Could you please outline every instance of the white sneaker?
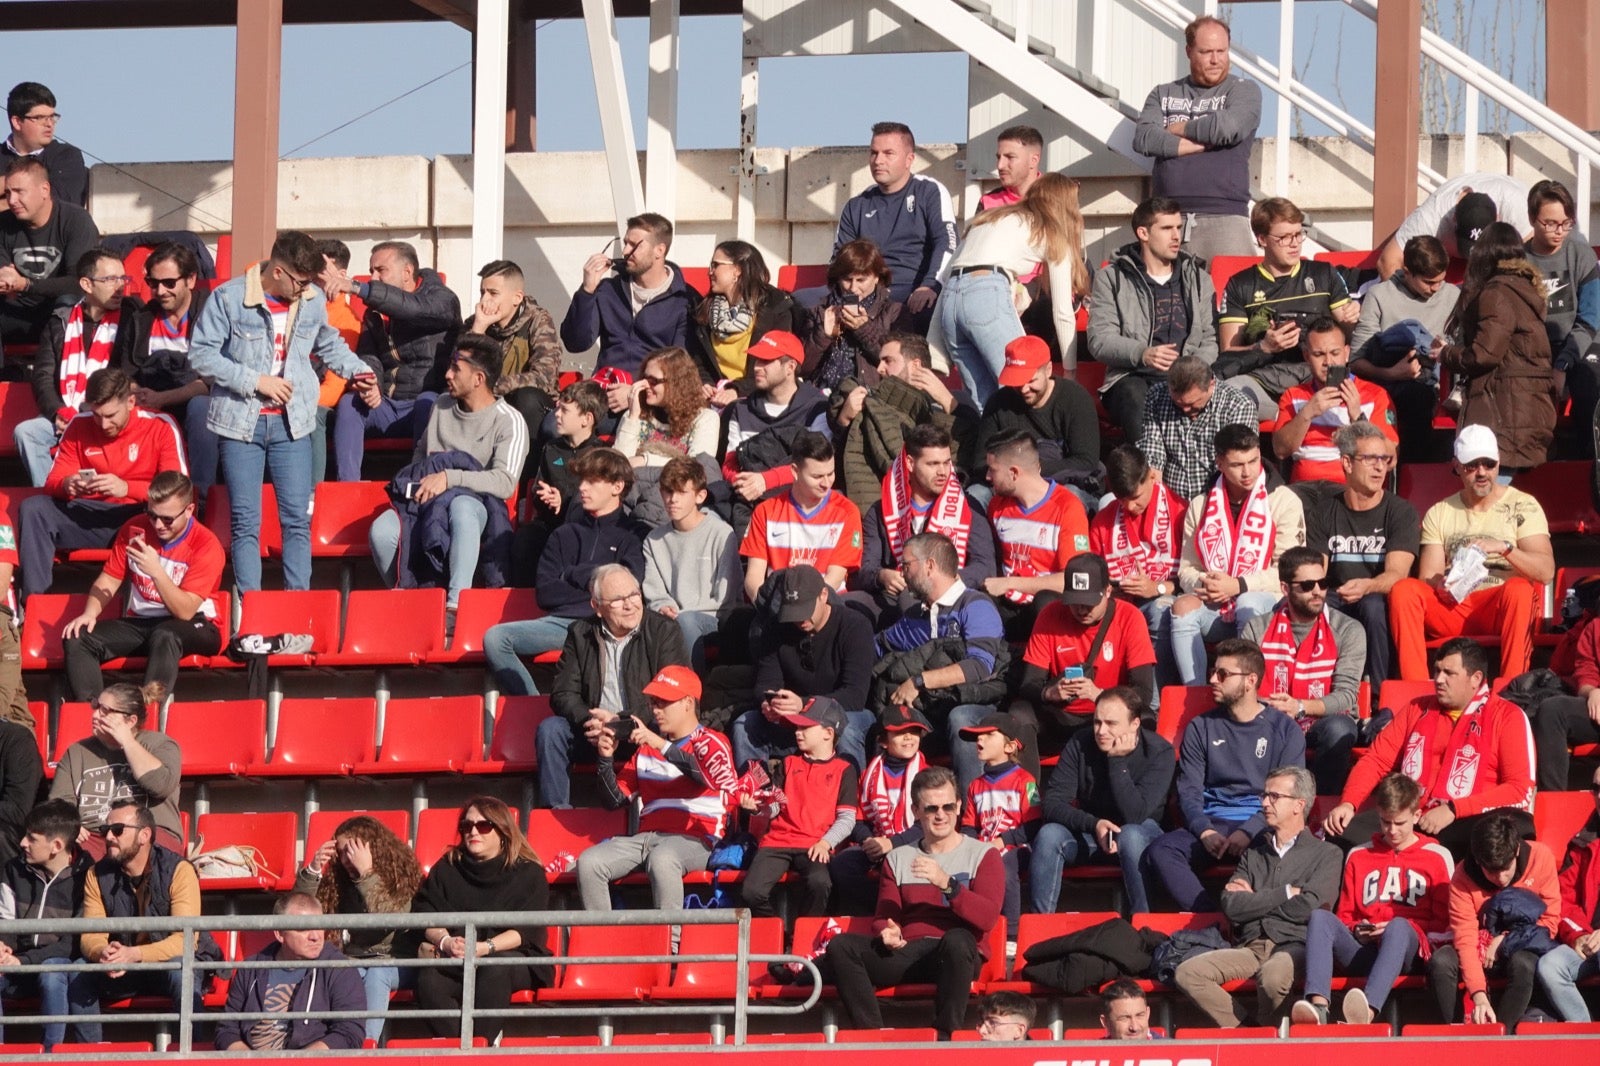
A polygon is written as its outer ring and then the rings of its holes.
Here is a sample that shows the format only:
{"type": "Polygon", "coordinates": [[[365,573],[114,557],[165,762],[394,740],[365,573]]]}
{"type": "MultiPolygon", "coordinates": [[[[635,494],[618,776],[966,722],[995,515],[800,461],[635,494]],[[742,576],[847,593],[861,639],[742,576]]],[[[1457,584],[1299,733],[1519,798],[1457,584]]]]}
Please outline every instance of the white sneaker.
{"type": "Polygon", "coordinates": [[[1343,1001],[1342,1012],[1344,1021],[1349,1024],[1365,1025],[1372,1022],[1374,1014],[1367,998],[1361,988],[1352,988],[1346,994],[1343,1001]]]}
{"type": "Polygon", "coordinates": [[[1326,1005],[1313,1002],[1308,999],[1301,999],[1291,1007],[1290,1020],[1293,1024],[1306,1025],[1319,1025],[1328,1023],[1328,1010],[1326,1005]]]}
{"type": "Polygon", "coordinates": [[[1016,958],[1018,950],[1018,942],[1014,940],[1007,940],[1005,948],[1005,953],[1008,960],[1016,958]]]}

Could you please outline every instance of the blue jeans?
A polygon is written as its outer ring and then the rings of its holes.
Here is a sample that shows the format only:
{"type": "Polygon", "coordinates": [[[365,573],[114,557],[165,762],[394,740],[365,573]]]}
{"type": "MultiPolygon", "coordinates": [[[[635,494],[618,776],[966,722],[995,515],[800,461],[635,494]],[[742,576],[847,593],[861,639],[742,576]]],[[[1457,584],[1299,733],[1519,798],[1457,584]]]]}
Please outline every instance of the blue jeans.
{"type": "Polygon", "coordinates": [[[1242,594],[1234,600],[1236,618],[1233,622],[1224,621],[1219,610],[1204,604],[1186,615],[1171,613],[1170,632],[1174,661],[1181,684],[1188,686],[1202,684],[1205,680],[1207,658],[1205,644],[1237,636],[1251,619],[1258,615],[1270,614],[1280,597],[1275,593],[1250,591],[1242,594]]]}
{"type": "Polygon", "coordinates": [[[1004,366],[1005,347],[1024,333],[1013,299],[1011,284],[1005,274],[992,273],[951,277],[943,286],[935,310],[943,332],[946,351],[960,374],[966,389],[981,408],[999,387],[998,378],[1004,366]]]}
{"type": "MultiPolygon", "coordinates": [[[[400,968],[393,966],[373,966],[359,968],[365,990],[366,1010],[371,1011],[388,1011],[391,996],[400,986],[400,968]]],[[[380,1043],[387,1019],[382,1016],[363,1019],[365,1037],[380,1043]]]]}
{"type": "Polygon", "coordinates": [[[312,487],[312,452],[310,436],[292,439],[285,415],[265,415],[258,418],[252,439],[247,442],[224,438],[219,441],[223,479],[228,491],[231,510],[231,553],[237,587],[242,593],[261,589],[260,502],[265,474],[270,473],[275,489],[283,543],[284,584],[287,590],[309,590],[311,577],[310,510],[312,487]]]}
{"type": "Polygon", "coordinates": [[[569,809],[571,805],[570,788],[571,782],[570,767],[575,747],[580,744],[588,754],[587,761],[594,762],[595,754],[592,744],[565,718],[555,715],[541,721],[536,729],[535,741],[538,761],[537,773],[540,798],[543,806],[553,809],[569,809]]]}
{"type": "Polygon", "coordinates": [[[959,733],[962,728],[974,726],[985,716],[995,712],[993,706],[964,704],[957,706],[950,711],[946,725],[946,736],[953,769],[959,780],[959,795],[965,796],[968,785],[982,773],[983,767],[977,753],[976,742],[962,738],[959,733]]]}
{"type": "Polygon", "coordinates": [[[562,649],[565,643],[567,631],[577,619],[557,616],[545,616],[535,619],[501,623],[490,627],[483,635],[483,644],[486,661],[502,695],[538,695],[537,690],[522,658],[562,649]]]}
{"type": "MultiPolygon", "coordinates": [[[[749,762],[786,756],[797,752],[793,727],[769,721],[759,709],[745,712],[734,719],[728,732],[736,767],[743,769],[749,762]]],[[[862,710],[846,710],[846,728],[836,741],[837,752],[853,762],[859,773],[866,765],[866,739],[876,720],[873,712],[862,710]]]]}
{"type": "Polygon", "coordinates": [[[1069,867],[1088,863],[1120,865],[1130,914],[1146,913],[1150,910],[1148,893],[1140,869],[1141,858],[1149,845],[1164,832],[1154,821],[1147,820],[1139,823],[1124,824],[1117,836],[1117,851],[1114,856],[1103,853],[1092,833],[1075,832],[1058,823],[1050,822],[1042,825],[1032,847],[1030,864],[1031,904],[1034,913],[1050,914],[1055,912],[1061,891],[1063,870],[1069,867]]]}
{"type": "Polygon", "coordinates": [[[1305,963],[1305,994],[1329,998],[1335,964],[1350,976],[1367,976],[1363,990],[1374,1013],[1380,1012],[1399,977],[1409,971],[1419,958],[1419,942],[1411,923],[1401,920],[1390,921],[1377,943],[1365,944],[1357,940],[1350,929],[1329,910],[1312,911],[1308,922],[1305,963]]]}
{"type": "MultiPolygon", "coordinates": [[[[103,1039],[103,1030],[99,1019],[101,998],[111,999],[139,995],[165,996],[172,1000],[176,1011],[181,993],[181,970],[167,971],[142,971],[130,972],[119,978],[111,978],[103,972],[82,972],[70,975],[67,986],[68,1014],[93,1019],[73,1023],[74,1041],[81,1043],[96,1043],[103,1039]]],[[[202,997],[204,982],[196,980],[193,997],[193,1010],[197,1015],[203,1010],[202,997]]]]}
{"type": "MultiPolygon", "coordinates": [[[[42,1015],[65,1015],[69,1013],[68,985],[71,974],[64,972],[24,975],[8,978],[0,976],[0,991],[24,994],[36,987],[40,1001],[40,1011],[42,1015]]],[[[43,1050],[48,1053],[55,1045],[63,1043],[65,1038],[65,1023],[52,1023],[43,1026],[43,1050]]],[[[38,960],[43,964],[64,964],[73,960],[63,957],[38,960]]]]}
{"type": "Polygon", "coordinates": [[[704,673],[706,669],[705,644],[706,638],[716,633],[718,629],[719,621],[716,613],[705,611],[680,611],[676,619],[686,646],[690,651],[692,665],[696,672],[704,673]]]}
{"type": "Polygon", "coordinates": [[[1156,674],[1150,709],[1153,714],[1159,710],[1161,690],[1163,686],[1179,684],[1177,669],[1173,654],[1171,632],[1171,605],[1174,598],[1170,596],[1153,597],[1138,607],[1147,621],[1149,632],[1156,658],[1156,674]]]}
{"type": "Polygon", "coordinates": [[[168,411],[184,426],[185,450],[191,480],[194,484],[197,501],[204,501],[209,490],[216,482],[219,468],[219,438],[206,425],[210,404],[210,393],[203,393],[188,400],[181,410],[168,411]]]}
{"type": "MultiPolygon", "coordinates": [[[[475,496],[461,495],[451,499],[449,506],[450,544],[448,556],[447,608],[456,608],[462,588],[471,588],[478,565],[483,533],[488,521],[488,514],[481,500],[475,496]]],[[[392,587],[397,583],[396,565],[401,527],[398,511],[391,509],[378,515],[369,530],[369,546],[374,560],[386,584],[392,587]]]]}
{"type": "Polygon", "coordinates": [[[40,416],[19,423],[13,430],[13,439],[29,474],[30,482],[34,487],[42,487],[53,465],[53,452],[58,442],[53,418],[40,416]]]}
{"type": "Polygon", "coordinates": [[[426,428],[437,398],[437,393],[424,392],[409,400],[395,400],[385,396],[374,409],[358,402],[353,392],[344,394],[334,409],[332,440],[335,463],[335,476],[338,481],[361,481],[365,439],[369,437],[389,439],[419,439],[426,428]]]}
{"type": "Polygon", "coordinates": [[[1600,976],[1600,954],[1582,958],[1571,946],[1559,945],[1540,959],[1537,969],[1538,981],[1563,1022],[1589,1022],[1591,1017],[1584,999],[1576,987],[1577,981],[1600,976]]]}

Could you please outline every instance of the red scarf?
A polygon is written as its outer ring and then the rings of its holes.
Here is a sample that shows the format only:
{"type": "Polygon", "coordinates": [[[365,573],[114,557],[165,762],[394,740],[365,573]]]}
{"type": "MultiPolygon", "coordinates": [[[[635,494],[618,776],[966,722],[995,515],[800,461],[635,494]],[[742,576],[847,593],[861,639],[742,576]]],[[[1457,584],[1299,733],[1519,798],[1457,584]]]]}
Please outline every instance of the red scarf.
{"type": "Polygon", "coordinates": [[[117,335],[120,311],[108,311],[96,324],[87,348],[84,344],[84,331],[85,323],[84,306],[81,301],[72,307],[67,320],[58,370],[60,390],[65,406],[76,413],[86,399],[88,377],[95,371],[109,366],[114,342],[117,335]]]}
{"type": "Polygon", "coordinates": [[[1130,524],[1121,501],[1114,504],[1111,544],[1106,560],[1112,581],[1119,582],[1142,573],[1154,582],[1169,580],[1176,571],[1180,547],[1178,532],[1173,521],[1170,490],[1162,483],[1156,482],[1146,515],[1148,543],[1135,542],[1129,530],[1130,524]]]}
{"type": "MultiPolygon", "coordinates": [[[[1422,782],[1429,738],[1421,729],[1415,729],[1407,739],[1401,758],[1400,771],[1423,785],[1423,793],[1429,808],[1472,795],[1481,761],[1473,752],[1470,745],[1464,747],[1453,745],[1449,760],[1441,760],[1432,782],[1422,782]]],[[[1490,695],[1489,686],[1484,683],[1458,718],[1452,722],[1452,735],[1457,725],[1482,711],[1490,695]]],[[[1448,713],[1440,706],[1436,712],[1448,718],[1448,713]]]]}
{"type": "MultiPolygon", "coordinates": [[[[897,561],[901,560],[905,543],[914,533],[915,510],[913,504],[909,475],[913,460],[903,449],[901,455],[891,466],[882,483],[883,516],[891,555],[897,561]]],[[[938,533],[948,537],[955,546],[959,566],[965,566],[972,520],[971,508],[958,478],[951,474],[939,497],[930,506],[923,532],[938,533]]]]}
{"type": "MultiPolygon", "coordinates": [[[[1306,639],[1296,647],[1288,609],[1286,605],[1274,612],[1267,624],[1259,645],[1266,663],[1266,676],[1262,682],[1262,692],[1268,696],[1286,694],[1298,700],[1325,698],[1331,688],[1331,681],[1338,658],[1338,648],[1325,611],[1319,615],[1306,639]]],[[[1302,726],[1308,728],[1314,721],[1303,718],[1302,726]]]]}
{"type": "Polygon", "coordinates": [[[898,800],[891,801],[883,755],[879,755],[870,762],[860,781],[860,805],[875,835],[891,836],[908,828],[912,823],[910,807],[910,786],[917,773],[926,768],[926,760],[920,751],[907,760],[898,800]]]}
{"type": "MultiPolygon", "coordinates": [[[[1264,470],[1252,486],[1236,520],[1232,515],[1223,478],[1219,477],[1206,499],[1195,533],[1197,555],[1204,568],[1236,578],[1243,578],[1266,569],[1272,560],[1275,531],[1266,484],[1266,475],[1264,470]]],[[[1227,621],[1234,617],[1235,604],[1231,599],[1221,612],[1227,621]]]]}

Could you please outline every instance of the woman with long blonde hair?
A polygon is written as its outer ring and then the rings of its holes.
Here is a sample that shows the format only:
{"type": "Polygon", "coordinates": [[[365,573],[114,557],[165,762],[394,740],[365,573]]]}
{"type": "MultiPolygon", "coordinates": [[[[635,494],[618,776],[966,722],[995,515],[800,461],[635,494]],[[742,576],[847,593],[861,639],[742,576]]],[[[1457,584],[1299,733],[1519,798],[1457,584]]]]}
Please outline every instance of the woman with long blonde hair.
{"type": "Polygon", "coordinates": [[[1070,351],[1076,335],[1075,303],[1089,293],[1089,275],[1083,252],[1083,227],[1076,180],[1052,172],[1037,179],[1021,202],[980,214],[969,227],[961,246],[946,269],[937,309],[946,349],[957,367],[969,392],[981,406],[1000,385],[1007,344],[1024,334],[1017,305],[1018,280],[1042,264],[1053,303],[1053,318],[1061,351],[1070,351]]]}

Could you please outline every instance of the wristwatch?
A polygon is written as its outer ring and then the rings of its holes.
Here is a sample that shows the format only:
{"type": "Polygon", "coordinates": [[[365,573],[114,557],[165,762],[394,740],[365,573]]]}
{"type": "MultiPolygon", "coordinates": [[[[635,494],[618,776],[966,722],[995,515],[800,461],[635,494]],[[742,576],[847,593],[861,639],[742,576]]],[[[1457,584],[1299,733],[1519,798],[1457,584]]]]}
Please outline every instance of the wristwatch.
{"type": "Polygon", "coordinates": [[[1301,720],[1305,718],[1307,713],[1304,700],[1297,700],[1297,707],[1296,720],[1301,720]]]}
{"type": "Polygon", "coordinates": [[[947,885],[941,892],[947,901],[952,899],[957,892],[959,884],[952,876],[947,885]]]}

